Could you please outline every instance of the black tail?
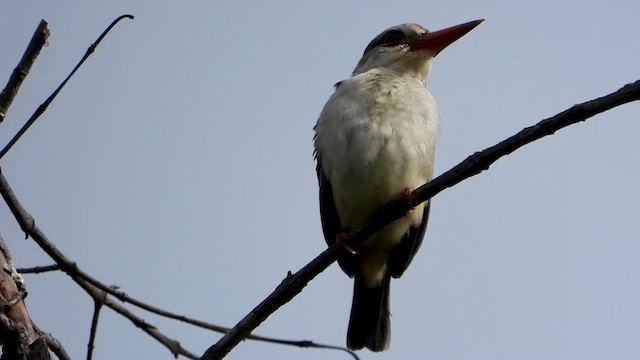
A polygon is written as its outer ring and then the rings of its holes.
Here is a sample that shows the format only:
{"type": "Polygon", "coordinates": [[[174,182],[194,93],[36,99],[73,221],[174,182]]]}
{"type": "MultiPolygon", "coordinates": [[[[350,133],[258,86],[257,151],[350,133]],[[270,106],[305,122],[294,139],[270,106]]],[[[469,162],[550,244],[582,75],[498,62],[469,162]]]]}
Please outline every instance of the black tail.
{"type": "Polygon", "coordinates": [[[358,350],[366,347],[371,350],[377,352],[385,350],[388,346],[390,337],[389,300],[390,278],[390,274],[385,274],[383,281],[377,287],[367,287],[365,283],[365,279],[360,276],[355,277],[353,298],[350,318],[347,336],[347,347],[353,350],[358,350]]]}

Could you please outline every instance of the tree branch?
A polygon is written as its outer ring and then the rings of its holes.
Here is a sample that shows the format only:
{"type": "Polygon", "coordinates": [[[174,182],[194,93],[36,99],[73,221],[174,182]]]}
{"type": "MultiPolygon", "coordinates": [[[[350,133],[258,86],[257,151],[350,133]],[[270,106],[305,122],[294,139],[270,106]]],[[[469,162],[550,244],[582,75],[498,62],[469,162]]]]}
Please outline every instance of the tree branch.
{"type": "Polygon", "coordinates": [[[13,100],[17,94],[22,83],[28,74],[30,70],[41,50],[47,43],[50,32],[47,27],[47,22],[42,19],[39,25],[33,35],[31,40],[20,61],[10,77],[7,84],[0,95],[0,123],[4,120],[6,113],[11,105],[13,100]]]}
{"type": "Polygon", "coordinates": [[[43,266],[38,266],[26,268],[17,268],[17,272],[20,274],[36,274],[53,271],[57,271],[60,270],[60,266],[56,264],[51,265],[43,266]]]}
{"type": "Polygon", "coordinates": [[[61,343],[39,329],[30,317],[25,304],[23,300],[27,293],[24,287],[24,281],[16,271],[8,248],[0,235],[0,303],[2,303],[2,310],[0,314],[0,343],[4,349],[2,359],[13,358],[32,360],[43,360],[50,359],[49,349],[55,352],[61,360],[70,360],[61,343]]]}
{"type": "MultiPolygon", "coordinates": [[[[93,298],[96,303],[101,303],[115,311],[129,320],[137,327],[139,328],[155,339],[171,351],[174,356],[182,355],[190,359],[199,359],[196,355],[182,347],[179,341],[169,338],[161,332],[153,325],[134,314],[123,306],[115,302],[107,296],[107,293],[93,286],[87,282],[78,278],[73,279],[93,298]]],[[[96,317],[94,312],[94,314],[94,320],[96,317]]]]}
{"type": "MultiPolygon", "coordinates": [[[[416,205],[426,201],[445,189],[454,185],[487,169],[500,158],[509,154],[523,146],[566,127],[618,106],[640,99],[640,80],[603,97],[576,105],[550,118],[544,120],[491,147],[472,155],[450,170],[412,192],[412,204],[416,205]]],[[[210,347],[200,359],[205,360],[221,359],[277,309],[292,299],[316,276],[336,260],[336,248],[332,245],[295,274],[289,276],[263,301],[247,315],[229,332],[215,344],[210,347]]],[[[404,216],[408,210],[406,202],[394,201],[383,207],[362,226],[351,233],[349,245],[356,246],[389,223],[404,216]]]]}
{"type": "Polygon", "coordinates": [[[37,119],[45,112],[47,108],[70,79],[85,61],[95,50],[98,45],[111,29],[121,20],[125,18],[133,19],[133,15],[122,15],[112,22],[88,49],[82,58],[67,77],[58,87],[36,110],[23,126],[0,152],[0,159],[5,155],[22,136],[37,119]]]}
{"type": "Polygon", "coordinates": [[[33,326],[40,335],[40,339],[44,341],[49,349],[57,356],[59,360],[71,360],[71,358],[62,345],[62,343],[52,335],[50,333],[46,333],[38,328],[36,324],[33,324],[33,326]]]}
{"type": "MultiPolygon", "coordinates": [[[[103,301],[94,300],[94,310],[91,324],[89,340],[86,360],[92,360],[93,353],[96,335],[97,335],[97,331],[99,320],[100,313],[103,305],[103,301]]],[[[106,298],[106,292],[105,295],[106,298]]]]}
{"type": "MultiPolygon", "coordinates": [[[[108,298],[106,294],[111,294],[124,295],[123,293],[103,284],[90,276],[80,269],[76,264],[68,258],[55,247],[35,224],[35,220],[22,206],[18,201],[0,169],[0,192],[5,201],[23,230],[27,236],[31,236],[36,243],[59,265],[61,270],[66,273],[92,297],[94,301],[101,302],[108,307],[129,319],[134,325],[140,328],[154,338],[164,345],[175,355],[183,355],[192,359],[197,359],[198,357],[192,353],[181,347],[178,341],[169,338],[163,334],[154,326],[132,313],[127,309],[108,298]]],[[[129,300],[136,300],[131,298],[124,296],[129,300]]]]}

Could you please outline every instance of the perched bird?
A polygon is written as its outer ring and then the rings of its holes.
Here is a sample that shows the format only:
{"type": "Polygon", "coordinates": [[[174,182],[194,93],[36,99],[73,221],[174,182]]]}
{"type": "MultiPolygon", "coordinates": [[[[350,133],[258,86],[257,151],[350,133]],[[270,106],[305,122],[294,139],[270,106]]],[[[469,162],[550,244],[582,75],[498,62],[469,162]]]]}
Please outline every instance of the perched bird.
{"type": "Polygon", "coordinates": [[[320,193],[320,212],[325,241],[331,246],[337,242],[344,250],[338,254],[339,265],[348,276],[355,277],[353,299],[347,337],[347,346],[351,349],[367,348],[373,351],[383,351],[388,347],[390,335],[389,316],[389,299],[390,277],[399,278],[408,267],[420,246],[426,230],[430,204],[424,203],[417,206],[404,217],[391,223],[363,242],[353,251],[347,246],[348,232],[362,225],[377,209],[391,201],[401,198],[410,199],[411,190],[432,180],[435,145],[438,129],[438,115],[435,100],[425,86],[426,78],[431,68],[433,58],[446,47],[484,21],[477,20],[471,22],[432,32],[417,24],[409,23],[391,27],[374,38],[366,48],[351,77],[336,84],[334,93],[323,108],[315,128],[314,144],[320,193]]]}

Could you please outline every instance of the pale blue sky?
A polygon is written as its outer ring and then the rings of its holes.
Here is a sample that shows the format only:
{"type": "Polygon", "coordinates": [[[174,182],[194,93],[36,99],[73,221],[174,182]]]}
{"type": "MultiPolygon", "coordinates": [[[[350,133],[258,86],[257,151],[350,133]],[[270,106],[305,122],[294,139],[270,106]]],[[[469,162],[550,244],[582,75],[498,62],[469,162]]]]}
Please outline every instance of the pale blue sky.
{"type": "MultiPolygon", "coordinates": [[[[276,287],[289,270],[296,271],[325,248],[320,227],[311,130],[334,84],[350,74],[368,41],[385,28],[403,22],[417,22],[433,30],[480,18],[488,20],[442,53],[435,61],[428,85],[440,105],[442,128],[435,158],[438,175],[471,154],[572,105],[605,94],[640,78],[639,1],[492,1],[262,2],[158,1],[60,2],[42,1],[4,1],[0,13],[0,74],[5,83],[41,18],[48,21],[52,34],[0,129],[0,145],[9,138],[68,73],[101,31],[117,16],[131,12],[137,19],[119,24],[26,136],[0,163],[20,200],[55,244],[90,274],[156,306],[231,327],[276,287]]],[[[360,351],[361,359],[631,359],[640,354],[640,213],[639,172],[640,105],[631,103],[528,146],[495,164],[490,170],[436,196],[424,245],[405,276],[392,284],[392,337],[390,350],[380,355],[360,351]]],[[[334,265],[255,331],[263,335],[344,345],[353,283],[334,265]]],[[[27,276],[29,310],[36,323],[59,338],[74,358],[84,358],[93,305],[89,297],[63,274],[27,276]]],[[[171,359],[169,351],[108,309],[103,314],[95,352],[96,359],[171,359]]],[[[347,359],[343,353],[242,342],[228,359],[347,359]]],[[[0,230],[20,267],[52,263],[32,241],[26,241],[6,206],[0,206],[0,230]]],[[[143,317],[200,355],[219,335],[142,313],[143,317]]]]}

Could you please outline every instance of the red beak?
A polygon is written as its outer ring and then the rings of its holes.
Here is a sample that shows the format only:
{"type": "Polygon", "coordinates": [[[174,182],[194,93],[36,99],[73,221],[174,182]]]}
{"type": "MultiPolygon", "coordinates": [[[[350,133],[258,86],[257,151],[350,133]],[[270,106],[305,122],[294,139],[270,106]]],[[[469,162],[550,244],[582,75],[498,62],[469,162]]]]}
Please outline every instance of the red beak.
{"type": "Polygon", "coordinates": [[[409,44],[411,51],[420,50],[427,50],[433,52],[435,56],[445,48],[463,36],[484,21],[484,19],[477,20],[432,32],[428,32],[413,42],[409,44]]]}

